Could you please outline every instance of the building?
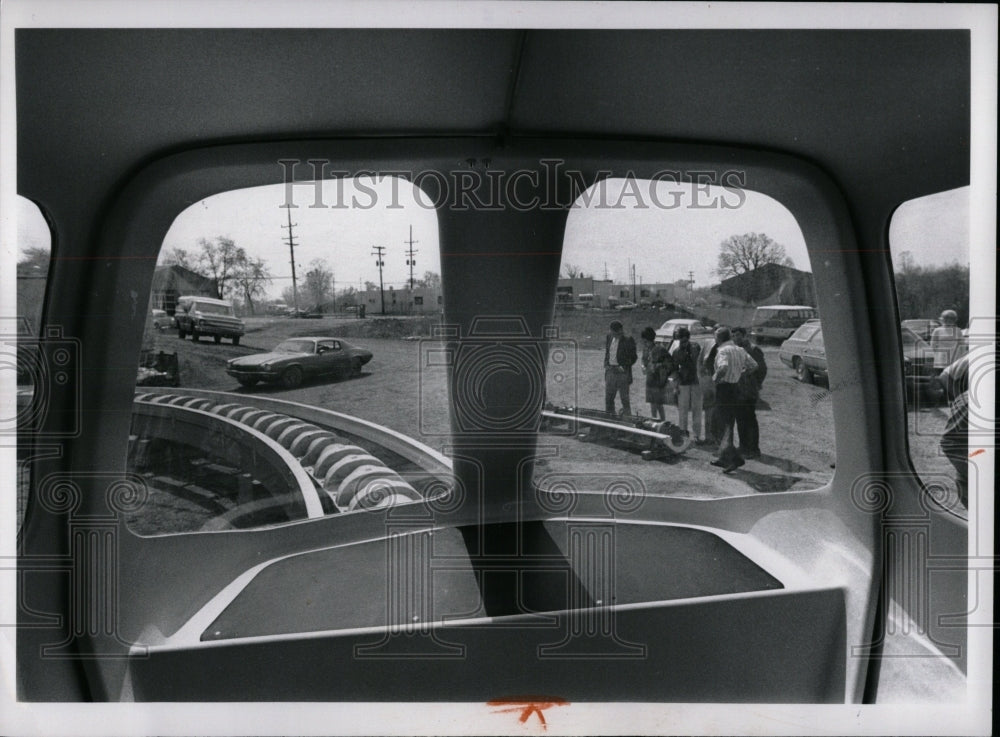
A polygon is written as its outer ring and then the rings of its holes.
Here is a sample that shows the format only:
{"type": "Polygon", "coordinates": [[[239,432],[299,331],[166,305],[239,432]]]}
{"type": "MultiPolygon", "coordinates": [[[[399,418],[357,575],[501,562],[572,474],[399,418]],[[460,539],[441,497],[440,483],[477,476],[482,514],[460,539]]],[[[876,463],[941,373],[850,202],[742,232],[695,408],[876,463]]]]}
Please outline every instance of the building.
{"type": "Polygon", "coordinates": [[[216,281],[184,267],[177,265],[162,265],[155,268],[152,285],[150,307],[164,310],[169,314],[173,316],[179,296],[191,295],[220,298],[216,281]]]}
{"type": "MultiPolygon", "coordinates": [[[[439,312],[443,309],[443,299],[440,287],[421,287],[398,289],[388,287],[384,289],[385,307],[385,315],[431,314],[439,312]]],[[[378,289],[359,291],[355,296],[357,305],[365,305],[366,315],[377,315],[382,314],[382,292],[378,289]]]]}
{"type": "Polygon", "coordinates": [[[580,278],[559,278],[557,285],[557,298],[558,302],[573,303],[588,302],[595,307],[608,307],[608,299],[617,298],[617,287],[609,280],[601,280],[590,277],[582,277],[580,278]]]}
{"type": "Polygon", "coordinates": [[[718,292],[734,301],[747,305],[787,304],[816,306],[815,291],[812,274],[791,267],[770,263],[749,272],[723,280],[718,287],[718,292]]]}
{"type": "Polygon", "coordinates": [[[665,303],[674,303],[677,299],[678,295],[681,291],[676,284],[656,283],[652,284],[636,284],[636,290],[639,296],[639,300],[632,300],[640,303],[644,301],[650,302],[661,301],[665,303]]]}

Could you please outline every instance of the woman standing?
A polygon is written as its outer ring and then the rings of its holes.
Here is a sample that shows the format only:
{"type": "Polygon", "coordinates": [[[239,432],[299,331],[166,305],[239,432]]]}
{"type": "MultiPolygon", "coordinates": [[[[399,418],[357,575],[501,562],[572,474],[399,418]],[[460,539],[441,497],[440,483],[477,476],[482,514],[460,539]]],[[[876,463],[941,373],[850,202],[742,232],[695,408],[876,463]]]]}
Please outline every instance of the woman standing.
{"type": "Polygon", "coordinates": [[[655,330],[651,327],[645,327],[641,333],[641,337],[643,345],[642,362],[643,371],[646,378],[646,401],[650,404],[651,412],[653,419],[665,420],[666,387],[670,376],[674,371],[673,362],[665,346],[655,343],[655,330]]]}

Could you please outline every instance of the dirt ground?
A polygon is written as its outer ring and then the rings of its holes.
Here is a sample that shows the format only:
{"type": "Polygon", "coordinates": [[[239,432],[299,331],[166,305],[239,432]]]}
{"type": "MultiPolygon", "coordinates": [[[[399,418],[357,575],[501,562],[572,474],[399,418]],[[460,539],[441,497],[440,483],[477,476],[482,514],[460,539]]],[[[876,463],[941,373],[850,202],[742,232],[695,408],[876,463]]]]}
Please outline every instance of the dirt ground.
{"type": "MultiPolygon", "coordinates": [[[[428,352],[438,345],[430,337],[430,319],[418,318],[381,322],[354,319],[291,320],[251,319],[241,346],[178,339],[172,330],[151,335],[151,348],[178,353],[182,386],[225,391],[259,393],[348,413],[388,426],[440,450],[448,443],[449,426],[445,370],[428,365],[428,352]],[[260,385],[250,390],[241,388],[224,370],[226,359],[269,350],[284,338],[307,335],[334,335],[371,350],[375,357],[355,379],[314,381],[292,390],[260,385]],[[348,337],[365,331],[392,337],[348,337]]],[[[541,459],[536,466],[535,479],[544,485],[568,479],[585,488],[606,485],[607,479],[625,474],[639,481],[645,494],[704,498],[818,488],[832,478],[835,452],[831,399],[822,385],[804,385],[796,380],[792,371],[780,363],[775,346],[764,346],[769,371],[758,408],[762,456],[728,476],[709,464],[714,456],[710,448],[693,446],[681,456],[666,460],[644,461],[639,448],[608,441],[584,443],[564,435],[543,433],[538,440],[541,459]]],[[[564,363],[560,381],[550,369],[547,382],[547,399],[553,403],[600,409],[604,401],[602,349],[575,346],[569,367],[564,363]]],[[[911,454],[918,472],[950,483],[955,473],[937,445],[947,417],[947,406],[911,410],[911,454]]],[[[596,330],[584,324],[561,331],[563,335],[580,334],[576,345],[594,346],[596,330]]],[[[649,416],[640,376],[630,392],[633,410],[649,416]]],[[[667,420],[677,420],[676,407],[667,405],[667,420]]]]}

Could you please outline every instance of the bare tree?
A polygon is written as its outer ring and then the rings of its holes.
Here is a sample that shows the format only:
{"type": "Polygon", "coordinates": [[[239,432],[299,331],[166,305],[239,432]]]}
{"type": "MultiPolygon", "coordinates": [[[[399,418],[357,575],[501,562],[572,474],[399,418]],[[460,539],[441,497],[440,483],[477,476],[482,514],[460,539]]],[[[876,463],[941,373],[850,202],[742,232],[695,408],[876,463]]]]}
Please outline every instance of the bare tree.
{"type": "Polygon", "coordinates": [[[565,273],[567,278],[571,279],[584,278],[588,278],[583,269],[576,265],[567,263],[563,266],[563,270],[565,273]]]}
{"type": "Polygon", "coordinates": [[[422,279],[416,280],[416,286],[426,288],[440,288],[441,284],[441,276],[435,272],[429,271],[425,271],[422,279]]]}
{"type": "Polygon", "coordinates": [[[721,243],[718,258],[718,265],[714,273],[723,279],[753,271],[767,264],[775,263],[788,266],[792,265],[783,247],[764,233],[748,233],[731,236],[721,243]]]}
{"type": "Polygon", "coordinates": [[[233,278],[233,284],[239,291],[251,315],[255,314],[255,308],[254,299],[263,297],[266,292],[266,286],[271,283],[271,273],[262,259],[258,258],[252,258],[244,256],[242,262],[237,265],[233,278]]]}
{"type": "Polygon", "coordinates": [[[194,260],[191,254],[185,249],[174,247],[162,255],[160,262],[163,265],[177,265],[190,270],[194,270],[194,260]]]}
{"type": "Polygon", "coordinates": [[[310,268],[305,276],[302,290],[306,294],[313,305],[317,306],[327,301],[331,297],[334,281],[334,274],[324,259],[315,259],[309,263],[310,268]]]}
{"type": "Polygon", "coordinates": [[[50,262],[50,252],[48,248],[38,247],[28,247],[21,250],[22,254],[16,265],[16,272],[17,276],[22,278],[35,277],[45,278],[47,276],[50,262]]]}
{"type": "Polygon", "coordinates": [[[198,259],[198,264],[216,283],[219,296],[223,298],[227,297],[233,290],[232,282],[242,265],[246,263],[247,257],[245,250],[237,246],[232,239],[220,236],[216,238],[214,242],[203,238],[199,239],[198,244],[201,249],[198,259]]]}

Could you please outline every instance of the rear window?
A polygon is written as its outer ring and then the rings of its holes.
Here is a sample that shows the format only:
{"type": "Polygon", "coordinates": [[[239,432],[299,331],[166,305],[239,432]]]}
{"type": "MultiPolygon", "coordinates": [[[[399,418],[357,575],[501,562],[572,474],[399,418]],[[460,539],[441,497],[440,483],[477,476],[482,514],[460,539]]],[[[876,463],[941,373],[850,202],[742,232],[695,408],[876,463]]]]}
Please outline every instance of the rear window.
{"type": "Polygon", "coordinates": [[[198,302],[194,305],[193,309],[203,313],[209,314],[232,315],[233,311],[232,307],[228,305],[223,305],[211,303],[198,302]]]}
{"type": "Polygon", "coordinates": [[[610,178],[584,192],[568,214],[558,287],[596,296],[590,310],[554,310],[558,339],[550,348],[543,430],[533,479],[542,490],[609,490],[618,479],[637,495],[708,499],[820,488],[831,479],[835,454],[833,407],[837,394],[828,389],[825,365],[799,371],[782,360],[777,339],[748,347],[767,367],[753,411],[742,409],[735,432],[726,433],[726,407],[716,405],[715,379],[710,365],[717,326],[749,329],[753,322],[770,319],[781,324],[816,297],[805,237],[790,211],[775,199],[756,192],[709,187],[706,200],[740,206],[698,207],[688,184],[610,178]],[[631,380],[610,366],[611,323],[622,323],[623,337],[635,341],[635,361],[631,366],[631,380]],[[703,331],[692,328],[683,370],[669,370],[661,356],[664,346],[674,362],[680,351],[670,328],[692,322],[713,326],[703,331]],[[746,455],[746,463],[731,473],[722,473],[720,442],[731,436],[746,455]],[[663,301],[662,308],[646,304],[626,311],[614,307],[647,294],[663,301]],[[617,428],[625,426],[661,432],[669,441],[617,428]],[[623,192],[656,193],[643,202],[623,192]],[[655,338],[646,346],[641,335],[652,328],[655,338]],[[626,414],[622,396],[630,400],[626,414]],[[675,205],[658,209],[656,202],[675,205]]]}
{"type": "Polygon", "coordinates": [[[365,179],[363,190],[356,179],[303,182],[290,196],[283,185],[234,190],[209,197],[179,214],[164,238],[150,293],[151,310],[190,304],[189,315],[240,317],[245,329],[239,336],[191,331],[187,325],[145,332],[138,368],[127,469],[144,479],[148,499],[125,519],[132,532],[142,535],[230,532],[312,520],[439,497],[451,489],[451,463],[441,450],[450,434],[446,355],[439,348],[441,282],[435,211],[417,204],[421,193],[406,179],[365,179]],[[324,207],[315,207],[319,185],[324,207]]]}

